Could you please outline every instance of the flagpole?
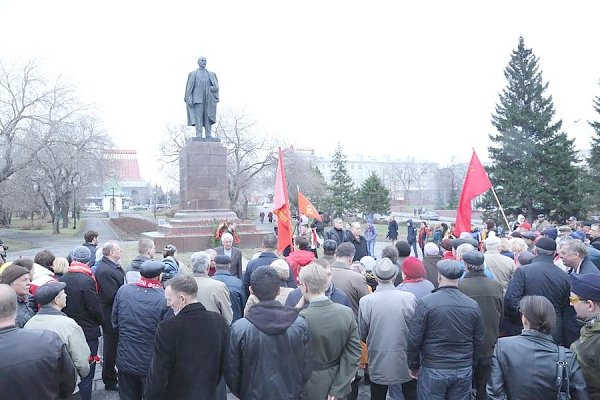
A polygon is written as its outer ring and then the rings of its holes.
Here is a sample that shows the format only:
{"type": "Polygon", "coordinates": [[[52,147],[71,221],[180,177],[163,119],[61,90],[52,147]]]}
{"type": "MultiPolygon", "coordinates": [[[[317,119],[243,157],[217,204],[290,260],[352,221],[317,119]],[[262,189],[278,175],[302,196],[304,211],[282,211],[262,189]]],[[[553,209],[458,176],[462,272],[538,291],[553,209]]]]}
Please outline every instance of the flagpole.
{"type": "Polygon", "coordinates": [[[507,227],[510,231],[510,226],[508,222],[507,218],[503,209],[503,208],[500,203],[496,193],[492,185],[491,189],[499,208],[501,212],[507,227]]]}

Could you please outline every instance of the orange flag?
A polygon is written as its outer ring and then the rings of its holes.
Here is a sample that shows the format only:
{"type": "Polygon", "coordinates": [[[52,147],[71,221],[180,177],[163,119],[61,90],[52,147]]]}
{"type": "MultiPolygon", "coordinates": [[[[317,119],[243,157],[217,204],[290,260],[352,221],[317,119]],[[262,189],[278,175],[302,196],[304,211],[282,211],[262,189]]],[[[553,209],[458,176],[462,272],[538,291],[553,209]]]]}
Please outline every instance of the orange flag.
{"type": "Polygon", "coordinates": [[[457,210],[456,223],[454,234],[457,236],[462,232],[471,232],[471,200],[490,189],[492,186],[491,182],[483,166],[479,160],[474,150],[472,156],[465,178],[457,210]]]}
{"type": "Polygon", "coordinates": [[[298,207],[300,213],[305,215],[310,218],[313,218],[322,222],[322,218],[316,209],[308,199],[298,190],[298,207]]]}
{"type": "Polygon", "coordinates": [[[274,208],[273,213],[277,216],[278,236],[278,251],[281,252],[288,246],[292,247],[292,234],[293,234],[291,222],[289,199],[281,149],[279,147],[278,154],[278,164],[276,176],[274,200],[274,208]]]}

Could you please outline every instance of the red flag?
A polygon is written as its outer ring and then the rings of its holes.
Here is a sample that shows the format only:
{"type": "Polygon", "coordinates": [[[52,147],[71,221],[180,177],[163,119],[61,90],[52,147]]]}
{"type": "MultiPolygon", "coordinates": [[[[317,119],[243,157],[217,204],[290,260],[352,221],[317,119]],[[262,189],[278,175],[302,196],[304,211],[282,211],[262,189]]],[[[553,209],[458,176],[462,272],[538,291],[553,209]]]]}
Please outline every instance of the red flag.
{"type": "Polygon", "coordinates": [[[292,230],[289,200],[282,155],[280,147],[278,153],[278,164],[276,176],[274,200],[274,208],[273,213],[277,216],[278,236],[278,251],[281,252],[288,246],[292,247],[292,230]]]}
{"type": "Polygon", "coordinates": [[[458,206],[454,233],[457,237],[461,232],[471,232],[471,201],[478,196],[490,189],[492,185],[486,172],[483,166],[479,160],[474,150],[472,156],[465,178],[458,206]]]}
{"type": "Polygon", "coordinates": [[[305,215],[310,218],[313,218],[322,222],[322,218],[316,209],[308,199],[299,191],[298,194],[298,204],[299,212],[305,215]]]}

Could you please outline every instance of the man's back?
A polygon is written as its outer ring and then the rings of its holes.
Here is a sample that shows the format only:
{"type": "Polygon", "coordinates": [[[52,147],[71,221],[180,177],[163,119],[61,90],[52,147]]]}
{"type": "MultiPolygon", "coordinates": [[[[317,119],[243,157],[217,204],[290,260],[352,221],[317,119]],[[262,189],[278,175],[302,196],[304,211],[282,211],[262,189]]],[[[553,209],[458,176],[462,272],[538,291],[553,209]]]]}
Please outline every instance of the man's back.
{"type": "Polygon", "coordinates": [[[299,399],[304,384],[309,378],[312,370],[309,345],[309,335],[307,321],[293,309],[283,306],[274,300],[260,302],[251,308],[245,318],[240,319],[232,325],[227,357],[227,370],[226,375],[227,383],[233,393],[242,400],[266,400],[299,399]]]}
{"type": "Polygon", "coordinates": [[[369,291],[366,279],[363,275],[350,269],[348,265],[344,263],[336,261],[331,266],[332,276],[332,280],[336,287],[343,291],[348,297],[352,306],[352,308],[356,317],[358,315],[359,305],[359,299],[366,295],[370,292],[369,291]]]}
{"type": "Polygon", "coordinates": [[[153,341],[158,324],[167,316],[171,315],[171,310],[167,307],[163,288],[146,288],[140,287],[135,284],[128,284],[120,288],[116,296],[112,316],[112,325],[119,328],[119,339],[117,353],[117,367],[122,371],[138,375],[146,375],[151,359],[151,354],[148,350],[153,341]]]}
{"type": "Polygon", "coordinates": [[[21,399],[52,400],[69,397],[75,388],[76,376],[75,369],[64,344],[59,336],[54,332],[46,330],[23,330],[15,328],[2,328],[0,332],[0,396],[4,399],[21,399]]]}
{"type": "Polygon", "coordinates": [[[312,352],[312,358],[315,363],[315,369],[305,386],[303,396],[309,399],[316,398],[325,398],[330,394],[341,398],[350,392],[350,383],[358,369],[361,352],[361,347],[357,324],[351,309],[343,305],[334,303],[328,299],[324,298],[315,300],[310,303],[309,307],[301,311],[301,315],[306,319],[310,333],[312,352]]]}
{"type": "Polygon", "coordinates": [[[147,400],[175,400],[200,399],[213,400],[216,393],[216,388],[224,369],[223,361],[229,332],[229,328],[219,314],[207,311],[205,307],[199,303],[195,303],[185,306],[176,316],[166,319],[158,325],[154,347],[154,353],[147,381],[146,396],[147,400]]]}
{"type": "Polygon", "coordinates": [[[211,278],[225,284],[229,291],[233,316],[233,321],[242,318],[244,309],[246,302],[246,298],[245,291],[243,287],[243,282],[238,278],[231,275],[228,271],[218,270],[211,278]]]}
{"type": "Polygon", "coordinates": [[[410,369],[417,369],[420,365],[431,368],[459,368],[472,366],[474,352],[479,353],[483,339],[483,328],[480,309],[476,302],[460,292],[457,287],[449,286],[441,286],[431,294],[424,296],[417,304],[410,326],[408,354],[408,361],[410,369]]]}
{"type": "Polygon", "coordinates": [[[505,293],[509,281],[513,274],[515,269],[514,265],[514,261],[510,258],[503,255],[496,251],[487,251],[484,255],[486,267],[492,272],[494,276],[502,286],[505,293]]]}
{"type": "Polygon", "coordinates": [[[233,312],[231,304],[231,300],[227,286],[222,282],[207,276],[195,276],[194,278],[198,286],[197,301],[201,303],[209,311],[216,312],[223,316],[228,325],[231,324],[233,317],[233,312]]]}

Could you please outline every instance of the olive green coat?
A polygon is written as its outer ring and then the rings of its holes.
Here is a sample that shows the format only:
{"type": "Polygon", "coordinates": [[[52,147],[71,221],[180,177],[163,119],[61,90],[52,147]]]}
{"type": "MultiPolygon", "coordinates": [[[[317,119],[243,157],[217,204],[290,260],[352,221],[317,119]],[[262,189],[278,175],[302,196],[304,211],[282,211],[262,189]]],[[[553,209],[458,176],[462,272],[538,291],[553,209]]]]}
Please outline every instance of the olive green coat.
{"type": "Polygon", "coordinates": [[[581,329],[581,334],[579,339],[571,345],[571,349],[576,355],[583,372],[586,383],[589,396],[591,400],[600,400],[600,314],[594,317],[589,319],[581,329]]]}
{"type": "Polygon", "coordinates": [[[327,298],[311,300],[309,307],[300,312],[308,323],[313,359],[315,363],[311,377],[305,385],[302,398],[310,400],[325,400],[329,394],[339,398],[343,398],[350,393],[350,384],[358,370],[361,353],[361,348],[356,319],[351,308],[343,305],[334,303],[327,298]]]}

